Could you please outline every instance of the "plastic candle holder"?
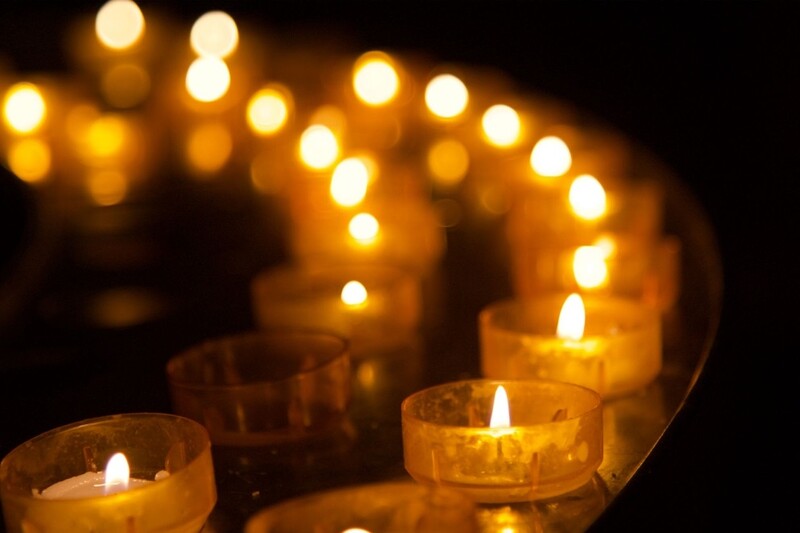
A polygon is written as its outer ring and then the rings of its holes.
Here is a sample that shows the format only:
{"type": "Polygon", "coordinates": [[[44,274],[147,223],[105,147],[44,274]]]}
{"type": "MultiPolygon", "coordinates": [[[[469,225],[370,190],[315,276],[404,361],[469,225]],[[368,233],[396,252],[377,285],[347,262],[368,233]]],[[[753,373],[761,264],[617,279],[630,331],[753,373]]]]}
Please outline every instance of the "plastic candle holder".
{"type": "Polygon", "coordinates": [[[403,401],[401,408],[405,468],[414,479],[423,484],[456,488],[480,503],[507,503],[551,498],[581,487],[591,479],[602,460],[602,400],[597,392],[578,385],[544,380],[467,380],[439,385],[414,393],[403,401]],[[500,384],[507,391],[509,427],[489,427],[496,393],[500,384]]]}
{"type": "Polygon", "coordinates": [[[233,446],[291,443],[326,434],[340,427],[345,418],[351,395],[349,341],[331,333],[307,330],[276,330],[243,333],[209,340],[194,346],[170,359],[166,369],[175,412],[202,423],[208,430],[214,444],[233,446]]]}
{"type": "Polygon", "coordinates": [[[293,265],[283,265],[267,270],[255,277],[251,285],[252,304],[257,325],[262,328],[300,327],[332,331],[353,341],[355,350],[356,341],[379,338],[391,335],[405,335],[415,330],[421,319],[421,294],[420,279],[399,267],[379,264],[316,267],[293,265]],[[343,299],[343,290],[349,282],[357,282],[366,290],[365,300],[346,303],[343,299]]]}
{"type": "Polygon", "coordinates": [[[162,531],[196,533],[202,529],[217,500],[215,480],[208,432],[201,424],[183,417],[167,414],[133,413],[90,419],[51,430],[28,441],[11,451],[0,464],[0,489],[6,526],[9,532],[94,531],[162,531]],[[47,495],[49,488],[88,476],[104,468],[109,458],[116,453],[124,454],[129,464],[131,483],[127,490],[105,494],[99,489],[84,497],[47,495]]]}
{"type": "Polygon", "coordinates": [[[465,533],[475,533],[479,531],[474,502],[461,492],[441,487],[426,487],[410,480],[368,484],[321,492],[287,501],[264,509],[253,515],[246,524],[244,533],[273,533],[293,531],[311,531],[319,533],[402,531],[424,533],[436,533],[446,531],[465,533]]]}
{"type": "Polygon", "coordinates": [[[566,295],[556,294],[527,298],[513,298],[492,303],[481,311],[478,317],[482,373],[486,378],[503,379],[533,378],[558,380],[577,384],[596,390],[606,399],[621,396],[638,390],[652,382],[662,370],[662,341],[660,313],[657,309],[642,302],[628,299],[587,295],[582,296],[585,307],[585,330],[582,337],[578,340],[559,338],[556,334],[560,311],[566,295]]]}

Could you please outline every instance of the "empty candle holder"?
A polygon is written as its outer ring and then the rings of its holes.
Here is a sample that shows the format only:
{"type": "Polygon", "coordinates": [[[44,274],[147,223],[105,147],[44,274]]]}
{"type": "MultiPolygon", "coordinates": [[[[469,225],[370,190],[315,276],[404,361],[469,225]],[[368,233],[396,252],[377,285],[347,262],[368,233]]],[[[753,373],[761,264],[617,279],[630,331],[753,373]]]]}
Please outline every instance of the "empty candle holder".
{"type": "Polygon", "coordinates": [[[446,383],[416,392],[404,400],[401,406],[405,468],[414,479],[423,484],[456,488],[480,503],[505,503],[546,499],[564,494],[585,485],[594,475],[603,458],[602,400],[597,392],[575,384],[541,380],[479,380],[446,383]]]}
{"type": "Polygon", "coordinates": [[[0,464],[0,490],[6,527],[9,532],[102,531],[168,531],[194,533],[202,529],[217,500],[215,480],[208,432],[202,425],[185,417],[154,413],[131,413],[94,418],[57,428],[35,437],[11,451],[0,464]]]}
{"type": "Polygon", "coordinates": [[[349,342],[339,336],[323,331],[279,329],[268,331],[247,332],[205,341],[188,349],[169,360],[166,369],[174,411],[202,423],[208,430],[214,444],[233,446],[293,443],[326,435],[342,427],[351,397],[349,342]]]}

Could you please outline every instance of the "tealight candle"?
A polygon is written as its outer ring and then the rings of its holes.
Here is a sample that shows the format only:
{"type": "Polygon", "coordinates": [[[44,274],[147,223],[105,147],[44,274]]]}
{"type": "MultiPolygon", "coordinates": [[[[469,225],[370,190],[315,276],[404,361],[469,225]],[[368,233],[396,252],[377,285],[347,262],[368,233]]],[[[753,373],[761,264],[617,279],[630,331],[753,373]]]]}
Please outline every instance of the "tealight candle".
{"type": "Polygon", "coordinates": [[[642,302],[629,299],[573,294],[566,297],[562,293],[529,298],[512,298],[492,303],[481,311],[478,318],[481,349],[481,365],[484,376],[497,379],[530,378],[552,379],[574,383],[596,390],[606,399],[630,393],[647,385],[659,374],[662,364],[662,340],[660,315],[657,309],[642,302]]]}
{"type": "Polygon", "coordinates": [[[51,430],[17,447],[0,462],[0,489],[6,526],[10,532],[35,531],[170,531],[193,533],[201,530],[216,502],[217,496],[208,433],[203,426],[184,417],[166,414],[134,413],[92,419],[51,430]],[[106,464],[105,472],[97,472],[97,463],[106,464]]]}
{"type": "Polygon", "coordinates": [[[602,460],[602,400],[597,392],[575,384],[543,380],[485,380],[477,379],[443,384],[419,391],[406,398],[401,405],[405,469],[414,479],[423,484],[457,488],[480,503],[502,503],[538,500],[558,496],[579,488],[591,480],[602,460]]]}
{"type": "Polygon", "coordinates": [[[251,283],[251,295],[256,324],[261,328],[300,327],[332,331],[350,339],[355,345],[366,339],[374,339],[389,335],[401,336],[415,330],[421,319],[421,292],[420,279],[408,272],[395,266],[375,264],[316,267],[286,264],[271,268],[257,275],[251,283]]]}

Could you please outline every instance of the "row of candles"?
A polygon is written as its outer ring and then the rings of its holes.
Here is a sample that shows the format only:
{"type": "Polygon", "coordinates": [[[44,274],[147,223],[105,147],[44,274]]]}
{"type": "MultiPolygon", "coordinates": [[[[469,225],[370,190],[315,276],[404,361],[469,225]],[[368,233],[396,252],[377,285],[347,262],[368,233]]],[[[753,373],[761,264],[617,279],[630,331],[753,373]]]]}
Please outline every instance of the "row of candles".
{"type": "MultiPolygon", "coordinates": [[[[554,498],[587,484],[603,460],[602,403],[640,391],[660,375],[662,360],[661,318],[675,306],[679,290],[680,243],[662,231],[663,192],[655,180],[633,175],[630,148],[619,136],[578,125],[558,105],[514,95],[507,85],[475,70],[429,66],[380,51],[369,51],[343,64],[340,57],[317,74],[323,83],[271,82],[252,88],[262,66],[260,48],[242,37],[232,16],[216,10],[196,20],[186,47],[176,54],[185,66],[180,91],[155,86],[153,43],[143,37],[145,27],[159,31],[158,19],[146,18],[132,0],[111,0],[93,18],[95,33],[79,32],[81,68],[95,76],[101,104],[65,98],[69,91],[24,80],[6,85],[3,100],[5,159],[14,174],[38,187],[82,184],[94,203],[118,205],[164,161],[156,152],[159,134],[182,138],[188,174],[208,180],[236,171],[236,161],[245,160],[254,191],[285,200],[292,263],[263,271],[251,282],[256,332],[203,342],[170,360],[166,367],[176,414],[119,414],[58,428],[19,446],[0,463],[0,490],[8,530],[49,531],[69,523],[74,529],[199,530],[217,502],[210,445],[257,446],[301,440],[332,428],[346,415],[351,396],[351,362],[418,330],[425,308],[423,285],[447,252],[446,228],[464,215],[454,198],[472,198],[489,215],[503,218],[513,296],[487,305],[478,316],[482,378],[441,384],[410,395],[401,405],[405,467],[421,485],[454,488],[481,504],[554,498]],[[63,106],[65,124],[47,126],[52,105],[63,106]],[[168,115],[152,125],[151,108],[168,115]],[[235,129],[246,123],[248,138],[235,129]]],[[[312,74],[299,57],[288,71],[301,80],[312,74]]]]}

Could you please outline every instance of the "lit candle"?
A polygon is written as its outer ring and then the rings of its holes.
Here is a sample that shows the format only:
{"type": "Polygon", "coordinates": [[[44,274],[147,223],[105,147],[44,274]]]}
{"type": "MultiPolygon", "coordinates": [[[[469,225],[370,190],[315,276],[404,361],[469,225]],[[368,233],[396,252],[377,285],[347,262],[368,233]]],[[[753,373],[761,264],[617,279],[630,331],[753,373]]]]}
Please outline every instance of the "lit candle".
{"type": "Polygon", "coordinates": [[[202,529],[217,500],[216,488],[208,432],[201,424],[184,417],[167,414],[133,413],[91,419],[55,429],[34,438],[12,450],[0,463],[0,490],[6,527],[9,532],[40,531],[169,531],[195,533],[202,529]],[[96,464],[102,460],[107,464],[104,472],[97,472],[96,464]]]}
{"type": "Polygon", "coordinates": [[[496,503],[537,500],[561,495],[585,485],[593,476],[602,460],[602,401],[598,393],[579,385],[543,380],[469,380],[438,385],[415,393],[404,400],[401,406],[405,468],[419,483],[455,488],[465,492],[477,502],[496,503]]]}
{"type": "Polygon", "coordinates": [[[309,267],[294,265],[281,265],[260,273],[251,283],[251,296],[256,323],[261,329],[281,327],[303,327],[337,332],[354,342],[353,350],[357,353],[362,341],[389,336],[401,336],[415,331],[421,319],[421,287],[419,278],[402,269],[390,265],[364,264],[364,265],[309,267]]]}
{"type": "Polygon", "coordinates": [[[559,294],[525,299],[509,299],[492,303],[480,312],[479,317],[482,369],[484,376],[497,379],[526,378],[554,379],[578,384],[597,391],[606,398],[623,395],[639,389],[652,382],[659,373],[662,365],[661,322],[658,310],[642,302],[628,299],[574,294],[565,297],[559,294]]]}
{"type": "Polygon", "coordinates": [[[170,474],[163,470],[156,473],[154,480],[149,480],[130,477],[130,469],[127,459],[124,454],[118,452],[111,456],[104,471],[96,472],[88,472],[58,482],[35,494],[45,499],[69,499],[90,497],[111,494],[151,483],[155,480],[162,479],[170,474]]]}

